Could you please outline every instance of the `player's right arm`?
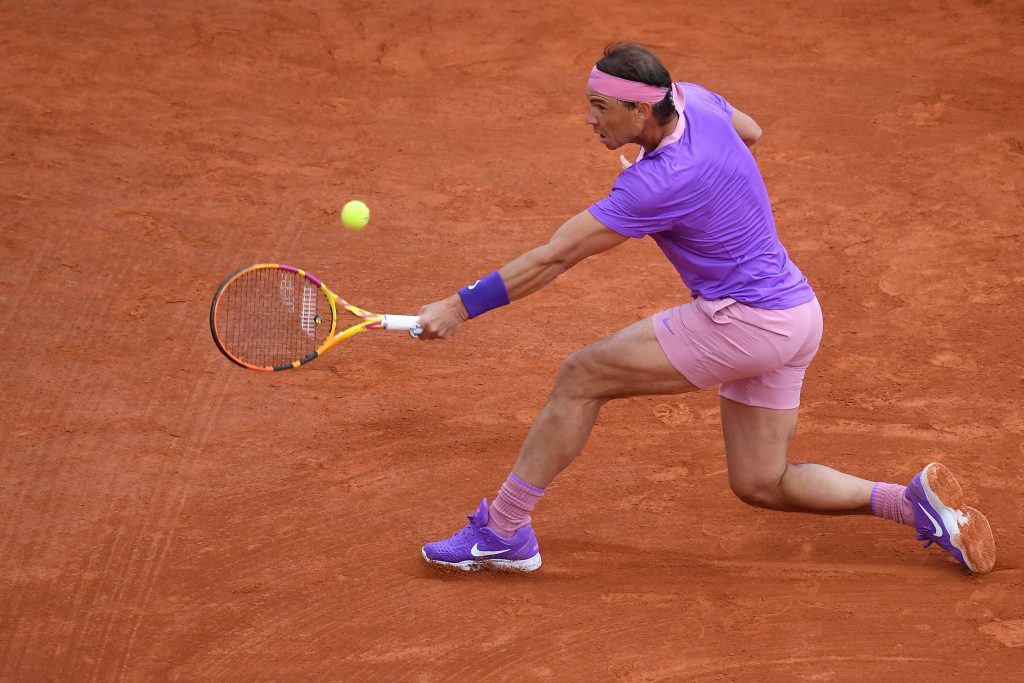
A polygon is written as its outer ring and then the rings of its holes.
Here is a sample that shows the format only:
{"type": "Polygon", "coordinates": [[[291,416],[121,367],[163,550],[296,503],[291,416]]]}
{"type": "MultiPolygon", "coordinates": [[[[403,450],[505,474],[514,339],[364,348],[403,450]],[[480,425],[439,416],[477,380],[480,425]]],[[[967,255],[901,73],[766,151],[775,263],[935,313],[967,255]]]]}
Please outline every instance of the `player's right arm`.
{"type": "Polygon", "coordinates": [[[736,131],[748,148],[752,146],[761,138],[762,131],[758,124],[750,116],[735,108],[732,110],[731,121],[736,131]]]}
{"type": "MultiPolygon", "coordinates": [[[[587,257],[606,251],[624,242],[629,238],[606,227],[588,211],[584,211],[565,222],[553,235],[548,242],[522,254],[505,265],[498,271],[507,291],[509,301],[520,299],[540,289],[554,280],[561,274],[587,257]]],[[[447,338],[453,336],[469,315],[458,292],[447,298],[427,305],[420,310],[421,339],[447,338]]]]}

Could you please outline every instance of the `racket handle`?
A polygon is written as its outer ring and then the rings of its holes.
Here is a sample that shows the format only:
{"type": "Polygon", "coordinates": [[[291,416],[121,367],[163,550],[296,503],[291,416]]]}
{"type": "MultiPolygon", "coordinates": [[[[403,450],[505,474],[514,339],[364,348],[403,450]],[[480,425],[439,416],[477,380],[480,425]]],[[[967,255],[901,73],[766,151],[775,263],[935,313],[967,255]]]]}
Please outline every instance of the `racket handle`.
{"type": "Polygon", "coordinates": [[[385,329],[402,331],[405,330],[409,331],[411,336],[418,337],[422,329],[419,323],[419,316],[383,314],[381,327],[385,329]]]}

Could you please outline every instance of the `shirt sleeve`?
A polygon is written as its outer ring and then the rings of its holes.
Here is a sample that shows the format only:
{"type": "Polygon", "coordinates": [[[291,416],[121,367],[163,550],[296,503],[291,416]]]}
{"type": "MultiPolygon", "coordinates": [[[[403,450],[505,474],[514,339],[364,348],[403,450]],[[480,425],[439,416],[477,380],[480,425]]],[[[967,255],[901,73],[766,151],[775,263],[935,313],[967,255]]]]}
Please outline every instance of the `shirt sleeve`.
{"type": "Polygon", "coordinates": [[[616,181],[607,197],[598,201],[589,208],[590,213],[605,226],[627,237],[639,238],[668,229],[670,225],[658,209],[659,200],[649,188],[648,183],[637,164],[622,172],[616,181]]]}
{"type": "Polygon", "coordinates": [[[722,111],[730,118],[733,111],[732,105],[723,97],[701,86],[694,84],[687,84],[691,87],[686,88],[686,96],[699,98],[708,104],[712,108],[722,111]]]}

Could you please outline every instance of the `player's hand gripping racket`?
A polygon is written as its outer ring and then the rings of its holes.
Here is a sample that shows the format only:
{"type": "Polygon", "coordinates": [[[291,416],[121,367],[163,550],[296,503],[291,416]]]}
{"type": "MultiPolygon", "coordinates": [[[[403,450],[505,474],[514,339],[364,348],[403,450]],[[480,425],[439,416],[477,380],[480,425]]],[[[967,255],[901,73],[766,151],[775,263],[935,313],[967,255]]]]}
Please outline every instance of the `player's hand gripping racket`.
{"type": "Polygon", "coordinates": [[[375,314],[353,305],[335,294],[318,279],[298,268],[276,264],[257,264],[239,270],[222,283],[214,295],[210,312],[211,331],[217,347],[232,361],[245,368],[266,371],[279,371],[298,367],[321,355],[336,344],[361,332],[374,329],[407,330],[415,338],[421,331],[418,316],[375,314]],[[342,309],[359,318],[359,322],[338,332],[342,309]]]}

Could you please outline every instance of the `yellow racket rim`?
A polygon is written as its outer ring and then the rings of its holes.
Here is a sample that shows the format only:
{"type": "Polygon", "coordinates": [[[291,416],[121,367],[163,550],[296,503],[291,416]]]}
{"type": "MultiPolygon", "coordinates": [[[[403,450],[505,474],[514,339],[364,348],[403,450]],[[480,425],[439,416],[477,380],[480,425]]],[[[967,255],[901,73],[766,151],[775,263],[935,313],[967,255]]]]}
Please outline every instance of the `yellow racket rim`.
{"type": "MultiPolygon", "coordinates": [[[[338,319],[338,297],[326,287],[322,281],[301,269],[289,265],[261,263],[245,267],[229,276],[218,288],[211,303],[210,318],[211,333],[218,349],[230,360],[240,366],[253,370],[270,372],[296,368],[312,360],[339,340],[335,338],[338,319]],[[230,350],[231,344],[225,343],[220,319],[218,315],[225,291],[241,277],[258,270],[279,270],[294,274],[311,283],[323,293],[329,304],[331,316],[330,327],[325,339],[318,348],[298,359],[278,364],[257,364],[241,358],[230,350]]],[[[365,327],[369,320],[355,327],[365,327]]]]}

